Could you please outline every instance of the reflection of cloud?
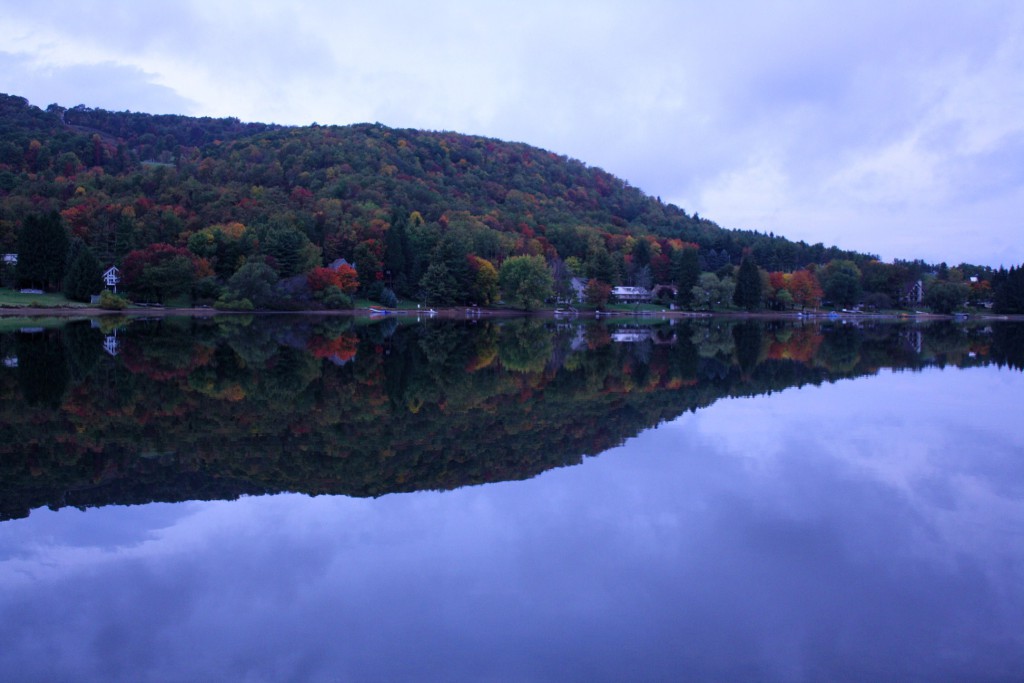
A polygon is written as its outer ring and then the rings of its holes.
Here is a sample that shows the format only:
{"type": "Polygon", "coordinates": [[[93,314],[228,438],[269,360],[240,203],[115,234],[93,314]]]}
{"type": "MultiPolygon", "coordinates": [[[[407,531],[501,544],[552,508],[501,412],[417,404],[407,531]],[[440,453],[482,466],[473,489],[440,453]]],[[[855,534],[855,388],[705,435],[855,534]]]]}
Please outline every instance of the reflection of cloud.
{"type": "Polygon", "coordinates": [[[978,678],[1019,665],[1022,547],[1011,541],[1020,534],[1022,435],[1004,427],[1023,376],[984,369],[893,373],[746,399],[726,399],[634,438],[578,467],[552,470],[528,481],[365,499],[287,495],[208,503],[33,512],[29,518],[0,524],[0,641],[0,669],[24,679],[140,680],[368,678],[470,680],[511,677],[564,679],[567,671],[590,680],[677,680],[680,671],[715,680],[892,679],[905,670],[921,678],[978,678]],[[953,641],[957,658],[944,657],[953,641]],[[61,656],[39,658],[41,648],[61,656]]]}
{"type": "Polygon", "coordinates": [[[1020,476],[1008,453],[1024,452],[1024,436],[1006,441],[1004,426],[1011,417],[1005,404],[984,398],[991,395],[991,371],[927,371],[916,373],[886,373],[849,382],[787,391],[769,401],[737,399],[717,402],[711,409],[688,418],[690,427],[722,447],[722,453],[740,458],[746,475],[771,483],[801,467],[820,468],[823,460],[852,480],[881,485],[904,502],[923,525],[914,549],[950,561],[965,551],[977,557],[991,556],[1005,540],[1005,528],[992,519],[1024,519],[1024,498],[1019,490],[1004,485],[1020,476]],[[986,444],[986,452],[978,453],[977,444],[986,444]],[[838,396],[842,396],[841,411],[836,410],[838,396]]]}

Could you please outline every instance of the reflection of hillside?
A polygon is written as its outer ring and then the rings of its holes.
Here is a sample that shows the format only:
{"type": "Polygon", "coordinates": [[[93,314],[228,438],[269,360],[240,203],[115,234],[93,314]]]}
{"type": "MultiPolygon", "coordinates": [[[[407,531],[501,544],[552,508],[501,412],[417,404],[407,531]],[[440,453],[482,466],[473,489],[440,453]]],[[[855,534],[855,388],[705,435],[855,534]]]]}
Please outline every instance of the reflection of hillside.
{"type": "Polygon", "coordinates": [[[0,337],[0,356],[9,360],[0,371],[4,416],[0,430],[0,515],[22,516],[35,506],[88,506],[196,499],[234,498],[238,495],[288,491],[366,496],[525,478],[605,450],[649,427],[727,396],[753,395],[895,367],[996,362],[1022,367],[1019,325],[991,328],[882,326],[866,328],[704,321],[666,326],[551,326],[522,320],[499,325],[443,323],[403,326],[394,322],[357,326],[349,318],[254,319],[235,317],[211,320],[168,319],[111,330],[77,322],[60,329],[0,337]],[[103,343],[116,333],[116,348],[103,343]]]}

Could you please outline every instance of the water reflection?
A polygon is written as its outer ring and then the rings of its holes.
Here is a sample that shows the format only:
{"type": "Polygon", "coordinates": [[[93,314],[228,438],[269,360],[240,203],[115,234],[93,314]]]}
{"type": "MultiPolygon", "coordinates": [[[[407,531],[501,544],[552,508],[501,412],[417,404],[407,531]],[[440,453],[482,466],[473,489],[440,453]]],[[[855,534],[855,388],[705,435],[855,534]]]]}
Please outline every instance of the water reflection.
{"type": "Polygon", "coordinates": [[[272,680],[619,681],[624,680],[909,681],[1016,680],[1024,673],[1024,496],[1024,434],[1013,427],[1024,375],[990,366],[909,373],[885,371],[851,382],[813,384],[768,396],[733,398],[674,418],[589,461],[585,467],[557,468],[528,481],[374,498],[281,495],[182,504],[36,512],[0,527],[0,669],[16,680],[272,680]]]}
{"type": "Polygon", "coordinates": [[[120,321],[81,322],[0,335],[3,422],[0,426],[0,516],[19,517],[40,506],[61,507],[222,498],[286,491],[366,496],[524,478],[605,451],[642,430],[729,396],[748,396],[875,373],[881,368],[1003,365],[1024,368],[1022,325],[800,324],[704,320],[663,324],[568,325],[522,319],[499,324],[366,322],[343,318],[258,318],[235,316],[210,319],[169,318],[126,324],[120,321]]]}

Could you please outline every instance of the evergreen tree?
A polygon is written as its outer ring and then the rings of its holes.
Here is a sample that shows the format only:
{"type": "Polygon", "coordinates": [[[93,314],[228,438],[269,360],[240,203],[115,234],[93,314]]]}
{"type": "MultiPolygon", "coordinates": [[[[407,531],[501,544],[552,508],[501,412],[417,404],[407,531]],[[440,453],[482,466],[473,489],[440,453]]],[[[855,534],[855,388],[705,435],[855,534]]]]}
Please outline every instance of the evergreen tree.
{"type": "Polygon", "coordinates": [[[1024,265],[1017,267],[1011,267],[1008,272],[1001,271],[993,281],[995,285],[994,298],[994,309],[1000,313],[1024,313],[1024,265]]]}
{"type": "Polygon", "coordinates": [[[390,284],[395,291],[403,296],[410,296],[408,275],[410,268],[409,249],[408,238],[404,222],[396,216],[393,220],[385,236],[384,270],[386,274],[390,274],[390,284]]]}
{"type": "Polygon", "coordinates": [[[759,271],[752,258],[748,257],[743,260],[739,269],[733,301],[736,305],[749,311],[757,310],[761,307],[762,293],[762,284],[759,271]]]}
{"type": "Polygon", "coordinates": [[[18,237],[18,251],[17,278],[21,284],[47,289],[54,289],[59,287],[64,275],[69,244],[69,239],[59,214],[55,211],[45,216],[31,215],[26,217],[18,237]]]}
{"type": "Polygon", "coordinates": [[[618,281],[618,277],[617,268],[614,260],[604,246],[599,246],[590,250],[584,265],[585,273],[588,278],[595,279],[610,285],[615,285],[618,281]]]}
{"type": "Polygon", "coordinates": [[[64,279],[63,290],[66,296],[70,299],[85,302],[89,301],[91,295],[98,293],[103,288],[102,277],[102,269],[98,260],[88,246],[83,244],[69,266],[64,279]]]}
{"type": "Polygon", "coordinates": [[[675,283],[677,287],[677,301],[681,306],[690,307],[693,301],[692,289],[697,285],[701,273],[697,248],[687,248],[673,253],[673,264],[675,271],[675,283]]]}

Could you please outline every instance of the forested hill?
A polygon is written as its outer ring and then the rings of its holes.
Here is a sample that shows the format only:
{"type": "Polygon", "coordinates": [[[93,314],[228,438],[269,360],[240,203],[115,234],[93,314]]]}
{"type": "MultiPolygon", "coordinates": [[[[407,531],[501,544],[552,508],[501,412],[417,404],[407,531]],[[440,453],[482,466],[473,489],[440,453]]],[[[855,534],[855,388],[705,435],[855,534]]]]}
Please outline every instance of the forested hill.
{"type": "Polygon", "coordinates": [[[0,94],[0,251],[15,253],[18,231],[27,215],[57,210],[74,236],[81,237],[103,262],[116,263],[130,250],[161,242],[185,248],[191,235],[216,225],[288,226],[304,234],[319,250],[323,264],[340,257],[352,260],[368,254],[387,259],[389,227],[409,228],[401,268],[408,280],[415,282],[440,234],[459,227],[474,255],[497,262],[513,254],[539,254],[551,259],[592,258],[596,249],[608,250],[623,282],[633,264],[633,250],[645,251],[656,281],[668,279],[670,253],[682,243],[697,244],[706,270],[737,263],[746,248],[763,269],[788,271],[841,258],[863,264],[870,256],[748,231],[725,230],[711,221],[647,195],[601,169],[528,145],[454,133],[391,129],[380,124],[292,127],[246,123],[237,120],[133,113],[51,105],[44,111],[18,97],[0,94]]]}

